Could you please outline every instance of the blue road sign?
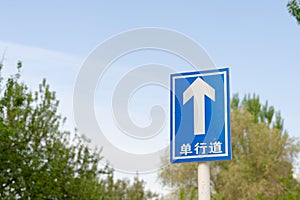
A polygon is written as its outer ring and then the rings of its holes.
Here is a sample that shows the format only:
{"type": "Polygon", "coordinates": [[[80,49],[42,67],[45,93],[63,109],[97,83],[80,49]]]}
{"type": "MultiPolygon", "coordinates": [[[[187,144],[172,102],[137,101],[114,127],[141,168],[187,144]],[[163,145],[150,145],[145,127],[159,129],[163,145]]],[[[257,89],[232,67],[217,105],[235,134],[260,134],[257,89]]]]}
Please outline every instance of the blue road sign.
{"type": "Polygon", "coordinates": [[[171,74],[171,119],[170,128],[171,132],[170,141],[170,159],[172,163],[185,162],[201,162],[219,160],[231,160],[230,120],[230,107],[229,84],[229,68],[185,73],[171,74]]]}

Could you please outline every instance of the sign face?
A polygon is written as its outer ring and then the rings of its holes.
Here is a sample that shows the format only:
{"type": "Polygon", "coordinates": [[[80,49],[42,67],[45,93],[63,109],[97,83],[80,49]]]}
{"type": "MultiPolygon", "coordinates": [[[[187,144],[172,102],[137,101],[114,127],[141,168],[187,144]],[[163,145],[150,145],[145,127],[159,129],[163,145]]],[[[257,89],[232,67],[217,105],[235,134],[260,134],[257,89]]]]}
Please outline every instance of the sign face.
{"type": "Polygon", "coordinates": [[[230,120],[230,107],[229,84],[229,68],[203,71],[186,73],[171,74],[171,121],[170,126],[171,132],[170,141],[170,159],[172,163],[183,162],[201,162],[219,160],[231,160],[230,120]]]}

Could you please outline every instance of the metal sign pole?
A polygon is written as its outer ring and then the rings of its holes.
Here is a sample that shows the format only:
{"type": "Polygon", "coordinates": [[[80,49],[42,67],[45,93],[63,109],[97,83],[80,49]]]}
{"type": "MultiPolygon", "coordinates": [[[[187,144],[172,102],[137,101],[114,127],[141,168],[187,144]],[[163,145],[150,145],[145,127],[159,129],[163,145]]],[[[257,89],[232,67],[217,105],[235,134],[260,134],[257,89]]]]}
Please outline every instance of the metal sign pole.
{"type": "Polygon", "coordinates": [[[210,200],[210,170],[209,163],[208,163],[203,162],[198,164],[198,200],[210,200]]]}

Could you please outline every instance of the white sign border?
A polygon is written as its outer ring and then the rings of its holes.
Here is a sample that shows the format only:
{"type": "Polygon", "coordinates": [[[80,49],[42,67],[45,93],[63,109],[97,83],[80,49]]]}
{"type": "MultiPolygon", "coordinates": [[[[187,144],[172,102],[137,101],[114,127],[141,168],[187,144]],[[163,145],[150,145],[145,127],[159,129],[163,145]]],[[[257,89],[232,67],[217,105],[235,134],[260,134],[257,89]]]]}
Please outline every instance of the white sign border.
{"type": "Polygon", "coordinates": [[[179,76],[181,75],[175,76],[177,75],[172,76],[172,106],[172,139],[171,143],[172,147],[172,161],[179,160],[197,159],[208,158],[223,157],[227,157],[229,152],[228,141],[228,108],[227,104],[228,98],[228,89],[227,87],[228,83],[227,76],[229,68],[223,68],[227,70],[223,71],[219,71],[209,72],[205,73],[205,70],[202,74],[201,70],[199,73],[194,74],[190,74],[179,76]],[[176,141],[175,132],[175,101],[176,95],[173,89],[175,89],[175,80],[181,78],[179,79],[185,78],[198,77],[211,76],[214,75],[224,75],[224,85],[223,83],[224,91],[224,115],[225,135],[225,153],[221,154],[200,155],[186,156],[175,156],[175,139],[176,141]]]}

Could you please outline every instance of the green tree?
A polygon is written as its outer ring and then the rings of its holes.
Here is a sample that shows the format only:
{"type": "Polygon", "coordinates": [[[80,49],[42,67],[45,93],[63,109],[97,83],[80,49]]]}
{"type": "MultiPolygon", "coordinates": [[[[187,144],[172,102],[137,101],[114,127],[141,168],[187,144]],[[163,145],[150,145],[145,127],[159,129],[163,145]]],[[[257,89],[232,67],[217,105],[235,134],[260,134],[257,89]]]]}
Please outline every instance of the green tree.
{"type": "Polygon", "coordinates": [[[138,178],[138,175],[134,177],[133,183],[132,183],[127,179],[119,179],[115,180],[114,176],[113,169],[107,169],[110,173],[104,178],[101,181],[104,187],[104,191],[101,195],[101,200],[111,199],[112,200],[139,200],[158,199],[158,194],[157,194],[145,189],[145,182],[142,180],[138,178]]]}
{"type": "Polygon", "coordinates": [[[158,195],[154,193],[153,194],[150,190],[146,191],[145,188],[145,183],[144,181],[139,179],[137,174],[137,176],[134,179],[133,184],[128,187],[126,199],[135,200],[142,200],[158,198],[158,195]]]}
{"type": "Polygon", "coordinates": [[[290,1],[289,1],[287,5],[289,13],[296,18],[296,19],[299,25],[300,23],[300,2],[296,0],[292,0],[290,1]]]}
{"type": "Polygon", "coordinates": [[[39,90],[35,92],[30,91],[26,85],[20,79],[21,61],[18,64],[18,72],[14,75],[5,80],[1,77],[0,88],[1,86],[0,109],[0,146],[1,150],[0,155],[0,199],[97,199],[101,192],[99,181],[99,176],[105,172],[99,168],[100,150],[90,150],[87,145],[86,140],[78,135],[71,137],[70,132],[60,131],[65,119],[60,116],[57,112],[59,103],[54,92],[50,91],[49,86],[44,79],[39,88],[39,90]]]}
{"type": "MultiPolygon", "coordinates": [[[[298,139],[290,137],[287,132],[283,129],[283,120],[279,112],[275,112],[275,109],[266,102],[264,105],[261,104],[258,96],[254,95],[252,96],[248,95],[241,101],[237,95],[234,95],[231,102],[231,130],[233,158],[232,161],[211,162],[211,181],[212,195],[213,199],[237,199],[241,200],[262,199],[300,199],[300,188],[296,181],[292,175],[293,160],[299,152],[299,143],[298,139]]],[[[190,193],[191,188],[197,189],[197,163],[169,164],[168,158],[163,158],[163,165],[159,175],[161,182],[175,191],[179,191],[183,189],[185,194],[190,193]]]]}
{"type": "Polygon", "coordinates": [[[133,194],[140,194],[135,199],[143,200],[148,198],[147,194],[155,195],[145,190],[143,181],[136,178],[132,185],[128,180],[114,180],[113,175],[113,170],[107,166],[102,168],[99,162],[101,159],[100,150],[88,148],[88,140],[76,133],[71,135],[69,131],[61,131],[65,120],[57,111],[59,104],[54,92],[51,91],[49,86],[44,79],[39,87],[38,91],[32,92],[21,79],[21,72],[22,65],[20,61],[17,68],[18,72],[6,79],[1,76],[2,66],[0,63],[0,165],[0,199],[85,199],[110,200],[129,199],[128,196],[133,194]]]}

